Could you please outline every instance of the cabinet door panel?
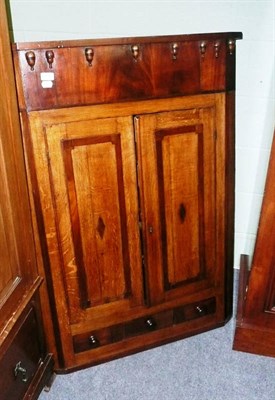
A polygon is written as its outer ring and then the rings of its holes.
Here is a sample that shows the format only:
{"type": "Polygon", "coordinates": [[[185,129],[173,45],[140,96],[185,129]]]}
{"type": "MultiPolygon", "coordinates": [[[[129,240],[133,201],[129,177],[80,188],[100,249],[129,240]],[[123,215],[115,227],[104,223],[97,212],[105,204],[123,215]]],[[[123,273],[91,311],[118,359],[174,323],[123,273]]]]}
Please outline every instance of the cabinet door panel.
{"type": "MultiPolygon", "coordinates": [[[[213,286],[216,272],[216,195],[217,191],[216,182],[217,173],[216,150],[215,105],[206,108],[167,112],[136,117],[136,127],[138,131],[138,144],[140,160],[139,174],[140,184],[142,188],[142,213],[144,217],[144,225],[143,229],[146,240],[146,260],[147,282],[149,289],[150,302],[154,304],[213,286]],[[157,280],[152,277],[158,276],[157,280]]],[[[220,174],[219,179],[224,179],[220,174]]]]}
{"type": "Polygon", "coordinates": [[[200,235],[203,228],[197,215],[203,215],[203,182],[199,160],[202,159],[203,153],[201,129],[201,125],[192,125],[173,130],[165,129],[156,134],[156,144],[158,171],[162,170],[162,174],[158,174],[158,183],[160,199],[161,227],[162,231],[166,236],[167,255],[164,260],[165,266],[165,287],[170,287],[197,277],[201,273],[203,268],[198,250],[200,241],[200,235]],[[189,149],[183,157],[182,152],[189,149]],[[185,264],[185,268],[181,267],[185,264]]]}
{"type": "MultiPolygon", "coordinates": [[[[44,197],[42,201],[46,204],[52,203],[54,207],[56,240],[54,244],[60,256],[60,265],[56,264],[56,258],[52,258],[52,269],[60,268],[63,276],[66,295],[70,313],[70,322],[75,323],[87,318],[94,318],[104,312],[107,317],[122,309],[126,310],[143,303],[143,287],[139,238],[135,151],[132,118],[115,118],[104,120],[71,122],[44,126],[44,144],[37,138],[33,138],[41,150],[48,152],[48,174],[50,187],[41,187],[44,197]]],[[[48,238],[53,226],[44,214],[46,229],[48,238]]],[[[40,174],[46,174],[41,163],[40,174]]],[[[42,163],[38,153],[36,153],[37,161],[42,163]]],[[[58,285],[56,285],[56,295],[58,295],[58,285]]],[[[41,184],[44,179],[39,179],[41,184]]]]}
{"type": "Polygon", "coordinates": [[[125,202],[121,164],[121,145],[119,135],[104,135],[99,138],[69,139],[62,142],[66,184],[68,189],[69,206],[71,217],[73,240],[78,268],[78,278],[81,285],[81,294],[85,307],[85,300],[95,305],[109,302],[115,299],[123,298],[129,294],[130,286],[128,281],[129,255],[127,245],[127,233],[124,229],[126,225],[125,202]]]}
{"type": "Polygon", "coordinates": [[[15,289],[21,279],[22,274],[20,270],[15,238],[14,237],[14,231],[13,222],[10,214],[9,203],[9,198],[1,175],[0,178],[0,182],[3,196],[0,197],[0,263],[1,267],[0,282],[0,304],[5,302],[7,296],[11,294],[15,289]]]}

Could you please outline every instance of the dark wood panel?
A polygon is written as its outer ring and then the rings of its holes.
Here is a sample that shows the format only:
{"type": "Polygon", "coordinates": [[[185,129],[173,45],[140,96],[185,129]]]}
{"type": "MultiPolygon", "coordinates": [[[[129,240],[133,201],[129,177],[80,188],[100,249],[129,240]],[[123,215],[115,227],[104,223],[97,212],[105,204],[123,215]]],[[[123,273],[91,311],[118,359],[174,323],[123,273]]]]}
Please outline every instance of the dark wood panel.
{"type": "Polygon", "coordinates": [[[155,97],[163,97],[197,93],[200,91],[200,60],[199,49],[195,42],[169,42],[165,44],[159,44],[157,43],[151,46],[151,54],[148,54],[150,62],[148,66],[150,70],[155,72],[151,74],[152,85],[151,94],[155,97]],[[173,47],[174,49],[174,56],[173,53],[173,47]]]}
{"type": "MultiPolygon", "coordinates": [[[[226,55],[229,51],[220,39],[215,41],[204,41],[200,43],[201,51],[203,53],[201,57],[201,83],[201,90],[207,91],[216,90],[223,90],[226,88],[228,89],[226,82],[227,70],[228,66],[225,61],[226,61],[226,55]]],[[[234,59],[233,53],[229,56],[234,59]]],[[[229,57],[228,62],[232,63],[229,57]]]]}
{"type": "Polygon", "coordinates": [[[199,36],[195,37],[184,36],[156,37],[149,42],[140,38],[130,38],[113,41],[67,42],[51,42],[34,45],[22,44],[14,48],[14,52],[18,74],[18,79],[22,81],[21,90],[24,96],[21,100],[21,107],[29,110],[37,110],[77,105],[94,104],[143,99],[148,99],[200,93],[212,91],[219,91],[234,88],[235,42],[242,35],[227,33],[229,34],[199,36]],[[42,78],[43,73],[52,74],[52,77],[42,78]],[[86,57],[88,49],[91,58],[86,57]],[[51,57],[46,57],[50,50],[51,57]]]}

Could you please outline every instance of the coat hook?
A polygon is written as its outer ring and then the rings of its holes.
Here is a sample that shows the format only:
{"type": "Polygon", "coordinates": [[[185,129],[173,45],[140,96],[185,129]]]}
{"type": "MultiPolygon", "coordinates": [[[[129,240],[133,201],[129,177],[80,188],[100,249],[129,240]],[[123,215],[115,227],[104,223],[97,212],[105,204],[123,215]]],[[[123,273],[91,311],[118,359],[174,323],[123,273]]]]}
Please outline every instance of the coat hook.
{"type": "Polygon", "coordinates": [[[173,43],[171,46],[172,59],[175,60],[177,59],[178,51],[179,46],[178,45],[177,43],[173,43]]]}
{"type": "Polygon", "coordinates": [[[85,51],[85,56],[89,66],[92,66],[92,62],[94,57],[94,50],[91,48],[86,48],[85,51]]]}
{"type": "Polygon", "coordinates": [[[54,52],[51,50],[47,50],[49,51],[45,51],[47,52],[45,53],[47,61],[49,65],[49,68],[52,68],[52,66],[54,59],[54,52]]]}
{"type": "Polygon", "coordinates": [[[134,59],[136,62],[139,56],[139,46],[137,45],[132,45],[131,47],[131,51],[134,59]]]}
{"type": "Polygon", "coordinates": [[[35,53],[32,51],[28,51],[25,55],[27,62],[30,67],[31,71],[35,70],[34,69],[35,61],[36,60],[35,53]]]}

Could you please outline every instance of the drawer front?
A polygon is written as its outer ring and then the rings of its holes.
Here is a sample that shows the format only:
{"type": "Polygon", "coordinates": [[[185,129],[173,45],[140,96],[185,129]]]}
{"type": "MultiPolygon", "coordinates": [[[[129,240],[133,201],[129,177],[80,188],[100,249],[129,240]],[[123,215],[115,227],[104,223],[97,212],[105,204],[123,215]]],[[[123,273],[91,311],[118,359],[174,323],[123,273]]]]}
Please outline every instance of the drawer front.
{"type": "Polygon", "coordinates": [[[39,333],[36,318],[35,311],[32,307],[26,316],[20,326],[11,333],[12,337],[11,342],[0,361],[0,368],[1,372],[0,377],[0,396],[2,400],[9,400],[22,399],[29,386],[39,364],[41,358],[41,354],[39,342],[39,333]]]}
{"type": "Polygon", "coordinates": [[[216,310],[216,300],[215,297],[185,305],[151,315],[149,315],[121,324],[116,325],[82,334],[76,335],[73,337],[73,341],[75,353],[79,353],[85,351],[101,347],[137,336],[148,334],[155,331],[181,324],[185,322],[215,314],[216,310]]]}
{"type": "Polygon", "coordinates": [[[209,298],[211,299],[203,300],[204,301],[194,303],[179,307],[175,309],[174,310],[174,323],[177,324],[185,321],[189,321],[195,319],[211,314],[215,313],[216,309],[216,305],[215,298],[209,298]]]}

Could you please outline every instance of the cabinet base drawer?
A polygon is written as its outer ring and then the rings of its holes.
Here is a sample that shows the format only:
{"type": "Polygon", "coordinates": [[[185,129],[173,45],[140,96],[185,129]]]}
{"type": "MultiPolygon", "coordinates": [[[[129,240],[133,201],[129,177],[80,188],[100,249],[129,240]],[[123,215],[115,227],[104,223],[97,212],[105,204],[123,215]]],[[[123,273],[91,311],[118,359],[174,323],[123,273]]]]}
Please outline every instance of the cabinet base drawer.
{"type": "Polygon", "coordinates": [[[209,315],[216,313],[216,299],[214,297],[208,299],[185,305],[151,315],[147,315],[123,324],[119,324],[86,333],[73,336],[74,351],[77,353],[97,348],[121,341],[129,339],[136,336],[147,334],[154,331],[158,331],[162,329],[171,327],[180,324],[209,315]]]}
{"type": "Polygon", "coordinates": [[[27,398],[31,399],[30,393],[34,394],[41,390],[46,383],[45,379],[49,379],[51,375],[53,367],[52,357],[49,354],[45,359],[40,342],[40,333],[37,322],[35,309],[31,306],[26,314],[18,323],[8,337],[1,350],[4,354],[0,358],[0,391],[2,400],[19,400],[27,398]]]}

